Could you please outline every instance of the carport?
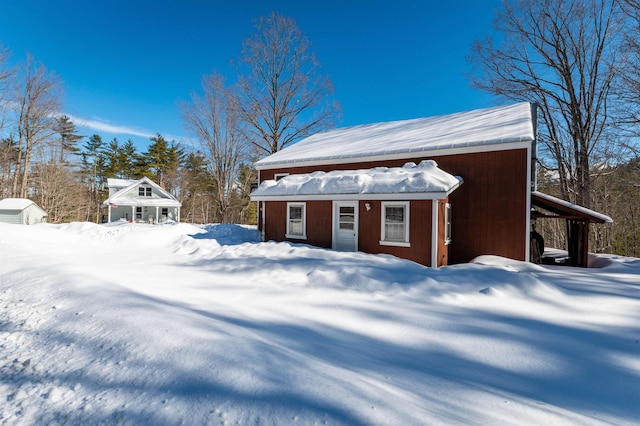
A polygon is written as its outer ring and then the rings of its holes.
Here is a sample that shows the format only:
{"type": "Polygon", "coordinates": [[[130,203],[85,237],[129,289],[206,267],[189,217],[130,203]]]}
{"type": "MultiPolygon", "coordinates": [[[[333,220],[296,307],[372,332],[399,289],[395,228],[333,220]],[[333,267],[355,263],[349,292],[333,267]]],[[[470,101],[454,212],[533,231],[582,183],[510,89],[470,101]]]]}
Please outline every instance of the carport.
{"type": "Polygon", "coordinates": [[[611,223],[612,219],[605,215],[546,194],[534,190],[531,195],[531,204],[532,208],[531,219],[564,219],[566,222],[566,227],[568,260],[566,264],[571,266],[588,267],[589,223],[611,223]]]}

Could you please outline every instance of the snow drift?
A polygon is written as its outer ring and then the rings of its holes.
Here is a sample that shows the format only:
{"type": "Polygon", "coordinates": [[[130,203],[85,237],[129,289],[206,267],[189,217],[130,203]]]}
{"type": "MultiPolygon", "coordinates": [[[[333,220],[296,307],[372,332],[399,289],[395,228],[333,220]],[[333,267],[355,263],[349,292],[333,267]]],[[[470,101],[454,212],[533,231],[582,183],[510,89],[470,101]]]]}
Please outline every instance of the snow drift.
{"type": "Polygon", "coordinates": [[[399,424],[634,424],[640,416],[640,260],[607,256],[599,269],[545,267],[489,256],[470,263],[435,270],[389,256],[338,252],[285,243],[260,243],[255,229],[237,226],[150,225],[74,223],[62,225],[0,225],[0,422],[4,424],[399,424]]]}

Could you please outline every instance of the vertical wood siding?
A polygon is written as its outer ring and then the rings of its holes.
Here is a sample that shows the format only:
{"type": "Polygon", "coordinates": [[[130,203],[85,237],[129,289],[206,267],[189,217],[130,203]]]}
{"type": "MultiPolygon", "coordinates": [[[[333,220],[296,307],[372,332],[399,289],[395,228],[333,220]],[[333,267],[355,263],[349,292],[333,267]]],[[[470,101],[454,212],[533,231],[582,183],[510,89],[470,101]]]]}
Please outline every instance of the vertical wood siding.
{"type": "Polygon", "coordinates": [[[381,233],[381,212],[382,206],[381,201],[372,201],[362,200],[359,205],[359,251],[375,254],[388,254],[407,259],[429,266],[431,262],[431,200],[410,200],[410,247],[401,247],[380,245],[381,233]],[[371,211],[366,210],[366,203],[371,204],[371,211]]]}
{"type": "Polygon", "coordinates": [[[288,241],[307,244],[325,248],[331,248],[332,240],[332,201],[306,201],[306,239],[294,239],[285,237],[287,226],[286,222],[287,214],[287,202],[265,202],[265,236],[266,240],[280,241],[288,241]]]}
{"type": "MultiPolygon", "coordinates": [[[[446,249],[449,264],[467,262],[480,255],[491,254],[525,261],[526,234],[529,228],[526,222],[527,190],[528,181],[527,170],[527,149],[509,150],[384,161],[283,168],[259,171],[261,180],[272,179],[275,173],[299,174],[320,171],[366,169],[378,166],[399,167],[410,161],[417,163],[425,159],[434,159],[442,170],[464,179],[464,183],[451,194],[449,202],[452,206],[452,242],[446,249]]],[[[365,201],[360,202],[359,250],[372,253],[388,253],[424,264],[430,264],[430,233],[431,201],[411,201],[411,248],[380,246],[380,202],[371,202],[372,210],[367,212],[364,206],[365,201]],[[429,226],[424,225],[425,218],[429,218],[429,226]]],[[[267,202],[267,239],[282,240],[286,229],[286,203],[267,202]]],[[[307,202],[307,215],[312,212],[314,223],[322,227],[321,235],[325,233],[331,238],[331,202],[327,201],[307,202]],[[325,222],[315,215],[326,214],[327,208],[329,212],[325,222]],[[315,203],[328,203],[324,208],[315,203]]],[[[318,238],[319,244],[309,235],[310,221],[307,230],[307,243],[327,247],[332,246],[325,238],[318,238]]],[[[438,263],[447,261],[438,254],[438,263]]]]}

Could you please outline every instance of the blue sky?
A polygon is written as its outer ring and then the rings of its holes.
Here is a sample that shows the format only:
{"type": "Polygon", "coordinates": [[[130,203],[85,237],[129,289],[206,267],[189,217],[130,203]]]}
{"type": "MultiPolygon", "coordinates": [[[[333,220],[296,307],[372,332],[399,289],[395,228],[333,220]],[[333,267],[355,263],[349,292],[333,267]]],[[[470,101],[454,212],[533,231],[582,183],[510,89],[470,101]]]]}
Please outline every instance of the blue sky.
{"type": "Polygon", "coordinates": [[[490,33],[499,0],[410,1],[350,0],[295,1],[115,0],[94,1],[0,0],[0,42],[12,52],[11,63],[24,60],[27,51],[62,78],[65,90],[64,112],[87,122],[80,130],[87,135],[98,133],[105,139],[134,140],[138,146],[146,148],[149,135],[159,133],[182,142],[188,141],[179,116],[178,101],[189,99],[192,90],[198,90],[202,76],[217,69],[232,83],[236,75],[230,62],[239,57],[243,40],[254,32],[254,19],[275,10],[294,19],[313,44],[312,49],[334,85],[335,97],[342,105],[342,126],[429,116],[491,106],[496,102],[488,95],[471,88],[465,74],[469,71],[466,59],[473,41],[490,33]]]}

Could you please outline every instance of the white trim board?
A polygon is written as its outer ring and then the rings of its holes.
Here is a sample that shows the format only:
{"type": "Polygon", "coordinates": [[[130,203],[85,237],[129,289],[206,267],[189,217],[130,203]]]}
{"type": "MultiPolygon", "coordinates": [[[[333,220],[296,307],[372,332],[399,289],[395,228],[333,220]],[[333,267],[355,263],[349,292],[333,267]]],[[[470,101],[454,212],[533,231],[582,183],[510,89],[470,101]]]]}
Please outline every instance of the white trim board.
{"type": "Polygon", "coordinates": [[[446,198],[450,193],[451,192],[423,193],[401,193],[379,194],[327,194],[305,195],[261,196],[251,196],[251,201],[348,201],[352,200],[365,201],[369,200],[374,201],[393,201],[416,200],[436,200],[446,198]]]}

